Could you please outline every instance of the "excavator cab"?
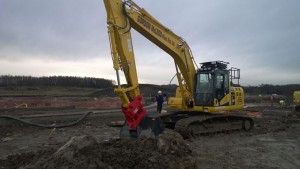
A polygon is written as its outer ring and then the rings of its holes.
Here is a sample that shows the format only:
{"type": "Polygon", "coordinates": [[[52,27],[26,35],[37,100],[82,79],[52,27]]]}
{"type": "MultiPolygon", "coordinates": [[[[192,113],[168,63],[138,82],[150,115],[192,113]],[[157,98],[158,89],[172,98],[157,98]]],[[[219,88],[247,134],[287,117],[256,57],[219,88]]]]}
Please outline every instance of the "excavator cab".
{"type": "Polygon", "coordinates": [[[202,65],[200,69],[199,68],[195,76],[195,81],[196,85],[195,90],[195,105],[198,106],[214,106],[215,104],[215,99],[219,102],[228,94],[229,90],[229,70],[227,70],[227,62],[217,61],[212,61],[214,62],[209,62],[201,63],[202,65]]]}

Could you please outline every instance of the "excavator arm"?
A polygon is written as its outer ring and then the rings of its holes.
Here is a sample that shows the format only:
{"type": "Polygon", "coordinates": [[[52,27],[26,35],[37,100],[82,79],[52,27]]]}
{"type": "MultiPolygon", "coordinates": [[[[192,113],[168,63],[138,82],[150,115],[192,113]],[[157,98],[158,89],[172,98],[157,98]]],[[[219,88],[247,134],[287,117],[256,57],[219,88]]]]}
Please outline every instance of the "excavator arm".
{"type": "Polygon", "coordinates": [[[133,48],[131,34],[130,29],[130,24],[128,20],[124,14],[124,4],[120,1],[116,1],[104,0],[107,13],[107,18],[109,38],[110,39],[111,51],[114,68],[116,72],[118,87],[114,90],[117,95],[121,98],[122,104],[122,110],[126,118],[127,124],[131,129],[135,129],[147,113],[145,109],[142,106],[140,93],[138,85],[138,81],[136,68],[133,48]],[[120,81],[120,77],[119,72],[121,69],[124,73],[127,84],[127,87],[121,87],[120,81]]]}

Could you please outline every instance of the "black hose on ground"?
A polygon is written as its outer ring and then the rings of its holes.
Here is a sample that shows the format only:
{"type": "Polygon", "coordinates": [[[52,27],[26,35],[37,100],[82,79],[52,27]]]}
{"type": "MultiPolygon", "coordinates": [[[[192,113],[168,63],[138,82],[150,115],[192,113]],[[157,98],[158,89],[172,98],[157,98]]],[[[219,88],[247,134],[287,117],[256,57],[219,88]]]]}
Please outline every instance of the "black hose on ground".
{"type": "Polygon", "coordinates": [[[93,112],[88,112],[84,114],[83,115],[83,116],[77,120],[76,121],[65,124],[59,124],[61,125],[53,124],[49,125],[34,123],[27,120],[12,116],[6,115],[1,115],[0,118],[11,119],[15,120],[28,124],[35,126],[46,128],[60,128],[67,127],[75,125],[84,119],[91,113],[93,112]]]}

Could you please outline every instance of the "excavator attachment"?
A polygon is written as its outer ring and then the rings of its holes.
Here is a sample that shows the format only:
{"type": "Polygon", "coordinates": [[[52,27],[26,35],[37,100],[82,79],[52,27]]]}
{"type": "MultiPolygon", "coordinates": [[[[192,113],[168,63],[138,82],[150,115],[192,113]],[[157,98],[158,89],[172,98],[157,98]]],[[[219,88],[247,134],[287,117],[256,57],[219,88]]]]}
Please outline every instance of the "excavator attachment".
{"type": "Polygon", "coordinates": [[[138,138],[143,135],[143,136],[150,137],[159,135],[163,130],[164,129],[162,125],[163,124],[160,118],[161,117],[153,117],[146,115],[148,114],[146,110],[146,109],[143,108],[141,101],[142,99],[140,95],[133,100],[131,100],[128,107],[122,107],[122,111],[125,116],[126,120],[122,128],[121,127],[120,137],[123,138],[138,138]]]}
{"type": "Polygon", "coordinates": [[[149,138],[157,136],[163,132],[164,131],[164,127],[160,117],[157,117],[145,116],[140,122],[138,126],[135,128],[131,128],[128,126],[126,120],[125,123],[121,129],[120,136],[121,139],[127,138],[132,139],[136,139],[141,137],[145,137],[149,138]]]}
{"type": "Polygon", "coordinates": [[[135,99],[130,101],[129,105],[125,107],[125,106],[122,105],[122,111],[125,116],[126,120],[126,124],[129,128],[134,129],[139,125],[141,121],[147,114],[147,112],[143,107],[141,101],[142,103],[142,99],[140,95],[138,95],[135,99]]]}

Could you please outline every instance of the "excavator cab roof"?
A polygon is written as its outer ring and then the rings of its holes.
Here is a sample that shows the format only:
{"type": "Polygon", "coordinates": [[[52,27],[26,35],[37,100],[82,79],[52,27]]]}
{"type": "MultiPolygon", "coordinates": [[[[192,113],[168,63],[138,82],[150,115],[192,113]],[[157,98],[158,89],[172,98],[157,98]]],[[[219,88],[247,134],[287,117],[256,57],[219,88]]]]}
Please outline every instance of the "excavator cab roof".
{"type": "Polygon", "coordinates": [[[228,66],[229,62],[219,61],[209,61],[211,62],[206,62],[200,63],[201,66],[199,70],[197,71],[208,71],[217,69],[226,70],[227,68],[227,64],[228,66]]]}

